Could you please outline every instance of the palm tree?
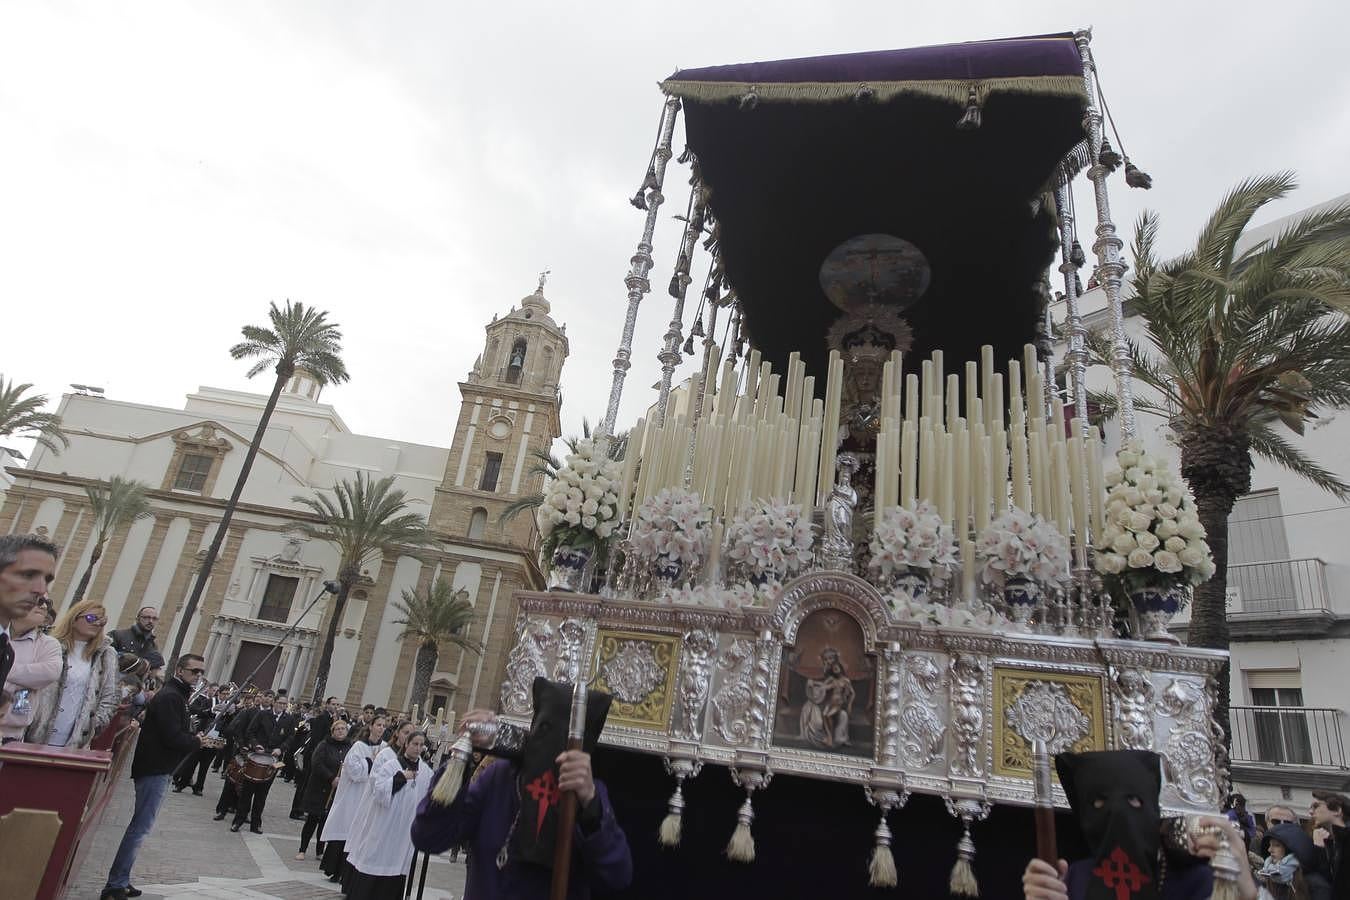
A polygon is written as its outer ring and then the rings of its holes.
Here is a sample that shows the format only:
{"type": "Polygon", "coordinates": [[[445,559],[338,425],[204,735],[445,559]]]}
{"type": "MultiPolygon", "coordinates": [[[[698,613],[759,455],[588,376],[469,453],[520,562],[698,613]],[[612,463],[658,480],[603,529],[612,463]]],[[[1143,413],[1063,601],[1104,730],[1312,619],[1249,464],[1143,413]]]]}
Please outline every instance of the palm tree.
{"type": "Polygon", "coordinates": [[[274,384],[248,449],[232,492],[202,563],[182,617],[169,658],[174,660],[179,653],[248,478],[283,387],[300,369],[322,386],[345,382],[350,378],[341,357],[341,333],[338,325],[327,322],[327,313],[287,299],[283,308],[271,302],[269,312],[271,328],[247,325],[241,329],[244,340],[230,348],[230,354],[235,360],[257,359],[246,375],[252,378],[271,368],[275,373],[274,384]]]}
{"type": "Polygon", "coordinates": [[[147,495],[148,485],[134,480],[124,479],[119,476],[112,476],[108,481],[86,486],[85,490],[93,515],[93,549],[87,566],[74,592],[72,604],[80,602],[84,597],[95,569],[109,540],[117,529],[151,515],[151,507],[147,495]]]}
{"type": "Polygon", "coordinates": [[[314,696],[324,696],[336,635],[351,590],[361,576],[362,570],[387,554],[406,547],[424,546],[433,542],[423,516],[408,511],[408,501],[404,491],[393,488],[394,476],[387,476],[377,481],[358,471],[355,481],[338,481],[330,496],[318,492],[312,496],[295,496],[293,501],[313,513],[313,520],[295,522],[294,526],[312,537],[330,542],[338,549],[340,556],[337,578],[340,586],[328,624],[316,676],[314,696]]]}
{"type": "MultiPolygon", "coordinates": [[[[1195,646],[1228,649],[1229,635],[1225,606],[1229,515],[1237,499],[1251,491],[1252,453],[1285,467],[1342,500],[1350,499],[1350,485],[1311,459],[1282,433],[1280,424],[1299,435],[1317,408],[1350,407],[1350,318],[1338,310],[1350,309],[1350,203],[1310,213],[1274,236],[1239,253],[1236,246],[1252,217],[1263,205],[1287,195],[1296,185],[1291,173],[1245,180],[1224,198],[1203,229],[1193,250],[1164,263],[1154,257],[1159,217],[1146,211],[1135,228],[1133,297],[1144,319],[1148,348],[1130,342],[1131,374],[1157,394],[1134,401],[1137,408],[1167,418],[1178,439],[1182,474],[1191,486],[1217,569],[1214,578],[1196,588],[1188,641],[1195,646]]],[[[1216,717],[1227,733],[1229,680],[1226,666],[1219,678],[1220,699],[1216,717]]],[[[1105,364],[1112,357],[1108,339],[1099,333],[1089,339],[1094,362],[1105,364]]]]}
{"type": "Polygon", "coordinates": [[[476,653],[482,653],[482,646],[463,632],[473,620],[474,611],[466,590],[454,591],[448,581],[440,577],[425,593],[410,589],[402,590],[402,601],[395,601],[395,607],[403,616],[393,622],[406,627],[398,639],[418,641],[411,704],[425,710],[431,679],[438,663],[440,644],[452,644],[476,653]]]}
{"type": "Polygon", "coordinates": [[[40,445],[58,454],[61,450],[69,447],[70,441],[62,430],[60,416],[42,411],[48,401],[45,395],[24,396],[33,386],[27,383],[16,385],[13,380],[7,381],[0,375],[0,437],[14,436],[34,439],[40,445]]]}

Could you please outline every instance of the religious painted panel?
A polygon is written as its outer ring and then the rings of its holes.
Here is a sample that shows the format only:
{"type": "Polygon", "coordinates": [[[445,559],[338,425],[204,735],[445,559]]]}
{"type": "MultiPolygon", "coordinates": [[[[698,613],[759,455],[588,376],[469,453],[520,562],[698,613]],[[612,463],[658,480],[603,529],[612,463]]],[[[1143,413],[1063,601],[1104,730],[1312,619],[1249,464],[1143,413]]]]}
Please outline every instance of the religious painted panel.
{"type": "Polygon", "coordinates": [[[1103,686],[1101,676],[1035,671],[997,666],[994,671],[993,703],[995,718],[995,774],[1031,777],[1031,740],[1044,739],[1051,755],[1068,750],[1076,752],[1106,749],[1103,686]]]}
{"type": "Polygon", "coordinates": [[[613,700],[608,721],[647,729],[666,730],[669,718],[677,669],[679,637],[674,635],[649,634],[601,629],[596,645],[594,688],[612,694],[613,700]]]}
{"type": "Polygon", "coordinates": [[[861,626],[848,613],[827,607],[808,615],[798,627],[796,645],[783,648],[772,736],[775,745],[870,758],[874,756],[876,723],[875,718],[876,667],[874,658],[867,653],[861,626]]]}

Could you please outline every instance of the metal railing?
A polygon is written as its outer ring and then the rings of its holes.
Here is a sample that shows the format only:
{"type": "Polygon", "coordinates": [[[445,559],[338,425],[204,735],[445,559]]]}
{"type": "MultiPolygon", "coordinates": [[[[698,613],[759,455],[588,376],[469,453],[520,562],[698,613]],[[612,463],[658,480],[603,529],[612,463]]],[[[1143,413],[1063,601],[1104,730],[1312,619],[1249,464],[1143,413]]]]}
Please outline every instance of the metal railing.
{"type": "Polygon", "coordinates": [[[1342,725],[1343,711],[1331,708],[1255,706],[1231,706],[1230,713],[1232,736],[1231,758],[1234,763],[1258,763],[1272,765],[1296,765],[1343,769],[1348,769],[1342,725]]]}
{"type": "Polygon", "coordinates": [[[1227,581],[1232,601],[1228,612],[1234,615],[1257,615],[1291,612],[1330,612],[1330,596],[1328,592],[1324,561],[1314,558],[1230,564],[1227,571],[1227,581]]]}

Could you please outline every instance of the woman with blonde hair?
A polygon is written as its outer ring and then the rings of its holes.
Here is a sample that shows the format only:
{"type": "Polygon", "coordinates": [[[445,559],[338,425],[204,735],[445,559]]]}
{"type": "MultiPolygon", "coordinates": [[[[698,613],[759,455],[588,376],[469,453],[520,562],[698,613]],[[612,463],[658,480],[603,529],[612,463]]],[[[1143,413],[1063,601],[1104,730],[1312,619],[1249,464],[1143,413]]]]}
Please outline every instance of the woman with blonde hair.
{"type": "Polygon", "coordinates": [[[113,718],[119,700],[117,653],[105,635],[107,620],[106,610],[100,601],[87,599],[76,604],[60,616],[50,635],[61,644],[63,659],[62,671],[58,680],[42,690],[37,714],[27,730],[27,741],[72,749],[85,749],[113,718]]]}

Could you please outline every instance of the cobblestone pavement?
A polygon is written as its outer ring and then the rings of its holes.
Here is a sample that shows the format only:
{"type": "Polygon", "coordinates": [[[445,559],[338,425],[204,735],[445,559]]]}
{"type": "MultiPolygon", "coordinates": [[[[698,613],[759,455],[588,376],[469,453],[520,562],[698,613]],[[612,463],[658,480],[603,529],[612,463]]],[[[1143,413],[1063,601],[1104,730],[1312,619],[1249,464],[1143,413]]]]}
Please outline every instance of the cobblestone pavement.
{"type": "MultiPolygon", "coordinates": [[[[306,861],[295,861],[301,823],[287,818],[293,786],[279,781],[274,785],[263,820],[264,835],[228,831],[229,818],[217,823],[212,818],[222,782],[216,773],[210,773],[203,797],[196,797],[190,792],[168,793],[154,829],[143,844],[131,881],[145,892],[142,900],[202,900],[206,898],[283,898],[287,900],[341,900],[339,890],[320,873],[312,844],[306,861]]],[[[131,779],[122,777],[79,871],[72,877],[65,900],[97,900],[132,810],[134,795],[131,779]]],[[[457,900],[462,897],[465,873],[463,861],[452,863],[445,857],[432,857],[423,900],[457,900]]]]}

